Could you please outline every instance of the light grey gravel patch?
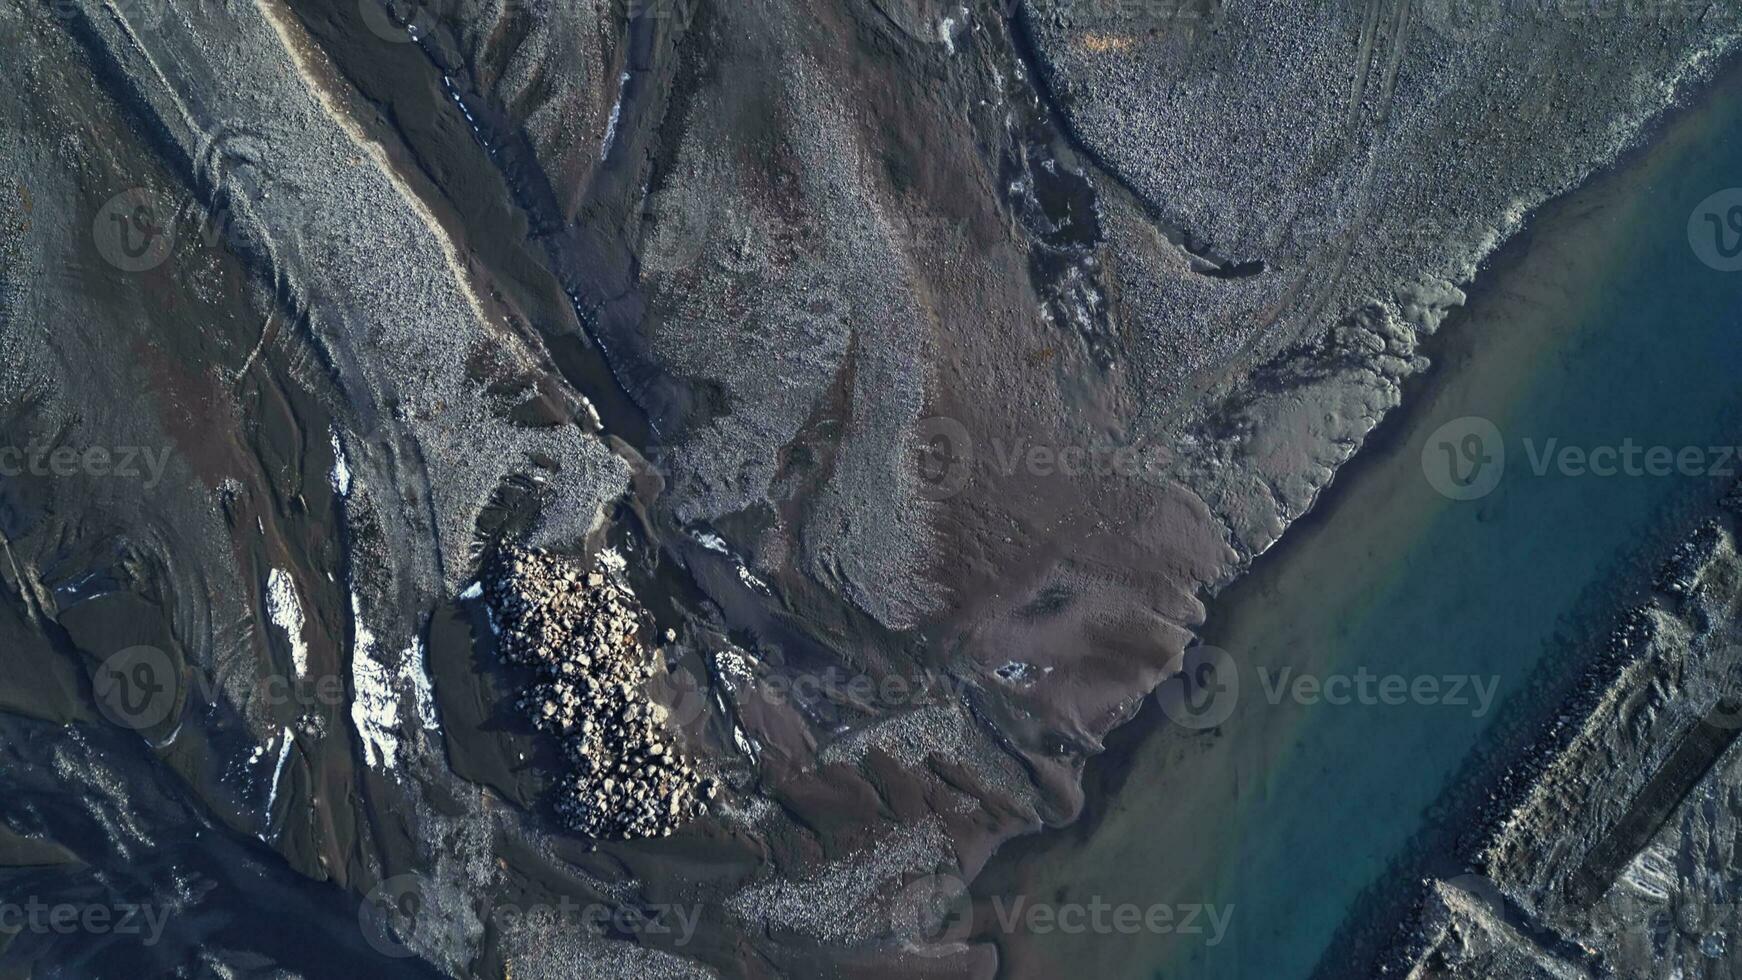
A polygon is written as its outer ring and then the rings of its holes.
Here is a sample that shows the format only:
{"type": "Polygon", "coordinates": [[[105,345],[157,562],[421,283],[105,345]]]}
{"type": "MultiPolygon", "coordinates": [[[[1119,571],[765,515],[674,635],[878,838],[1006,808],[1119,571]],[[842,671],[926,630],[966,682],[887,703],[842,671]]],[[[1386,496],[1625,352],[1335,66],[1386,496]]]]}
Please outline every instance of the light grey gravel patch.
{"type": "Polygon", "coordinates": [[[1093,20],[1060,14],[1042,0],[1024,0],[1049,80],[1081,141],[1146,202],[1140,211],[1114,193],[1105,197],[1112,255],[1125,291],[1122,315],[1136,336],[1128,348],[1145,436],[1193,455],[1178,476],[1217,511],[1245,558],[1263,551],[1300,513],[1396,398],[1396,382],[1423,366],[1411,357],[1415,339],[1434,330],[1482,259],[1519,230],[1532,209],[1608,163],[1742,38],[1736,18],[1519,16],[1491,4],[1463,5],[1456,24],[1406,4],[1289,2],[1208,4],[1208,16],[1143,23],[1126,16],[1093,20]],[[1242,379],[1249,367],[1338,343],[1337,332],[1376,328],[1378,341],[1338,378],[1314,378],[1309,356],[1292,367],[1306,384],[1278,395],[1242,379]],[[1223,255],[1266,262],[1265,272],[1233,280],[1200,276],[1191,257],[1149,228],[1152,214],[1223,255]],[[1301,442],[1278,453],[1230,450],[1203,433],[1225,402],[1242,404],[1240,430],[1289,433],[1301,442]]]}
{"type": "Polygon", "coordinates": [[[546,474],[555,520],[541,528],[541,540],[576,539],[592,526],[592,512],[626,487],[628,468],[600,443],[572,427],[529,429],[502,417],[508,407],[466,376],[467,360],[482,357],[503,377],[536,379],[546,372],[536,353],[504,327],[492,322],[444,232],[318,77],[325,67],[310,55],[291,56],[303,43],[293,18],[255,3],[217,11],[208,4],[174,4],[161,29],[146,34],[129,31],[125,14],[86,21],[135,85],[156,121],[197,167],[201,193],[223,201],[235,249],[267,272],[342,375],[347,388],[367,399],[379,429],[364,440],[393,456],[386,471],[363,450],[350,462],[361,480],[400,488],[400,519],[414,532],[425,527],[436,536],[437,579],[418,583],[424,594],[457,591],[470,567],[469,547],[476,518],[506,474],[534,471],[533,453],[554,460],[561,471],[546,474]],[[234,120],[271,120],[249,129],[247,182],[268,189],[257,196],[224,192],[236,175],[234,155],[208,152],[215,143],[236,142],[234,120]]]}
{"type": "MultiPolygon", "coordinates": [[[[797,558],[818,581],[838,581],[845,596],[886,625],[900,630],[942,607],[942,594],[926,577],[928,534],[910,515],[922,503],[912,480],[901,475],[910,453],[905,432],[924,415],[929,339],[934,325],[909,284],[920,279],[897,243],[898,223],[877,200],[870,151],[854,138],[855,122],[833,92],[829,68],[800,53],[782,53],[768,83],[790,108],[780,113],[784,182],[731,164],[742,156],[717,152],[732,139],[733,118],[716,90],[698,96],[667,190],[650,199],[654,219],[642,278],[661,317],[653,351],[674,373],[729,393],[724,409],[685,434],[671,455],[671,490],[680,522],[711,520],[768,502],[782,452],[848,373],[847,416],[839,425],[832,478],[821,488],[801,535],[810,545],[797,558]]],[[[783,24],[786,18],[770,15],[763,23],[783,24]]]]}
{"type": "Polygon", "coordinates": [[[1005,801],[1029,801],[1034,792],[1028,775],[1012,756],[998,747],[960,704],[929,706],[871,721],[820,748],[818,762],[824,766],[837,764],[862,765],[868,754],[875,750],[891,757],[910,770],[920,770],[933,757],[967,763],[977,778],[985,781],[986,787],[1005,801]]]}
{"type": "Polygon", "coordinates": [[[519,118],[542,164],[558,178],[551,183],[566,211],[573,211],[598,160],[596,152],[608,124],[609,67],[603,62],[622,27],[616,12],[623,4],[605,0],[479,0],[464,4],[454,27],[480,88],[488,89],[519,118]],[[503,38],[514,38],[512,48],[503,44],[503,38]]]}
{"type": "Polygon", "coordinates": [[[694,961],[660,950],[650,949],[633,943],[599,939],[564,930],[521,926],[509,932],[507,945],[522,952],[509,959],[515,980],[566,980],[581,976],[615,980],[699,980],[721,976],[718,972],[694,961]]]}
{"type": "Polygon", "coordinates": [[[892,829],[875,844],[829,864],[808,877],[776,879],[747,886],[725,902],[726,910],[747,922],[790,929],[828,943],[846,945],[867,942],[888,935],[890,923],[888,902],[899,891],[902,875],[933,872],[942,867],[954,868],[953,848],[941,821],[935,817],[892,829]]]}

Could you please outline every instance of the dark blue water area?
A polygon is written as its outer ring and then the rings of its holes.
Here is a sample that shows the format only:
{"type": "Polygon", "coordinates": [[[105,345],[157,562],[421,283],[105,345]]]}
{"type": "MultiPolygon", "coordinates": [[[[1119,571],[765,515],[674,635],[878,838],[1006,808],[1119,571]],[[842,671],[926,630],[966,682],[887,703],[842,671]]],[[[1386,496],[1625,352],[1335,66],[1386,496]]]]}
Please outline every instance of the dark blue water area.
{"type": "MultiPolygon", "coordinates": [[[[1494,730],[1507,696],[1520,692],[1546,654],[1582,644],[1598,653],[1597,623],[1581,621],[1598,583],[1641,582],[1648,566],[1736,481],[1741,465],[1730,448],[1742,443],[1742,272],[1718,272],[1699,259],[1690,244],[1690,216],[1712,193],[1742,184],[1742,113],[1731,106],[1698,141],[1677,150],[1615,212],[1604,237],[1618,242],[1598,285],[1531,313],[1543,342],[1526,345],[1531,363],[1469,367],[1509,376],[1508,384],[1448,387],[1404,448],[1355,479],[1386,481],[1396,535],[1359,554],[1356,568],[1339,527],[1357,528],[1369,514],[1333,511],[1303,551],[1288,555],[1289,568],[1322,573],[1285,582],[1253,606],[1214,613],[1253,622],[1229,630],[1252,647],[1232,652],[1263,665],[1312,664],[1315,671],[1437,678],[1435,703],[1323,706],[1268,716],[1289,730],[1269,737],[1270,755],[1235,751],[1244,766],[1238,812],[1225,814],[1220,880],[1206,900],[1236,907],[1231,940],[1215,947],[1174,943],[1155,966],[1169,977],[1307,977],[1365,889],[1387,872],[1423,827],[1424,814],[1494,730]],[[1505,472],[1495,489],[1476,500],[1450,500],[1430,485],[1422,453],[1439,425],[1464,416],[1492,421],[1504,447],[1505,472]],[[1617,467],[1630,444],[1637,475],[1595,476],[1559,452],[1614,447],[1617,467]],[[1660,445],[1701,472],[1651,475],[1647,449],[1660,445]],[[1463,677],[1465,705],[1446,704],[1456,677],[1463,677]],[[1497,692],[1491,709],[1480,710],[1477,682],[1497,692]]],[[[1242,717],[1265,710],[1258,680],[1242,674],[1242,717]]]]}

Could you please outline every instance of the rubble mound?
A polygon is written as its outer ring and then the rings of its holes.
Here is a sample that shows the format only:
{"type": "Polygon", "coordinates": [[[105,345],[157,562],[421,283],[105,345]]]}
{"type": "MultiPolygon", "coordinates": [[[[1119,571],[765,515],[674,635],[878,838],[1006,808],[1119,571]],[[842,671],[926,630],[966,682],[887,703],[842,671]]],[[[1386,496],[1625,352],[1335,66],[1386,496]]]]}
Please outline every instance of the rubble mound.
{"type": "Polygon", "coordinates": [[[663,726],[665,711],[643,691],[655,672],[656,652],[644,637],[644,614],[632,593],[598,562],[588,571],[572,558],[532,549],[505,549],[488,578],[487,598],[500,630],[500,651],[507,662],[533,669],[539,677],[518,702],[537,729],[562,740],[564,757],[573,768],[558,781],[556,808],[568,828],[591,837],[625,839],[665,836],[700,813],[718,785],[698,775],[680,756],[663,726]]]}

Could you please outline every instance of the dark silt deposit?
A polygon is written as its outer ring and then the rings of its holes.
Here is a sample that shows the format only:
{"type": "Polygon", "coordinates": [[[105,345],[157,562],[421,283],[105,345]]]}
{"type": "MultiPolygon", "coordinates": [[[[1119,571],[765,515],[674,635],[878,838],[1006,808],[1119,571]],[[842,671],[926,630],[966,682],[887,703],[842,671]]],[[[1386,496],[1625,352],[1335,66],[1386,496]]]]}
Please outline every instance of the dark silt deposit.
{"type": "MultiPolygon", "coordinates": [[[[1498,544],[1411,593],[1411,542],[1481,538],[1359,493],[1410,459],[1396,431],[1439,403],[1429,361],[1506,397],[1467,413],[1553,421],[1563,441],[1707,442],[1734,420],[1700,380],[1733,368],[1716,282],[1729,258],[1722,167],[1638,162],[1692,159],[1740,29],[1728,8],[1574,16],[1554,5],[1301,0],[1161,2],[308,0],[7,1],[0,9],[0,153],[0,640],[0,977],[1049,976],[1094,963],[1107,975],[1306,976],[1325,946],[1423,976],[1584,975],[1725,960],[1741,932],[1705,921],[1651,947],[1631,923],[1688,908],[1731,829],[1732,745],[1718,701],[1735,597],[1736,527],[1714,495],[1637,482],[1605,498],[1552,500],[1521,482],[1456,513],[1526,544],[1576,536],[1558,564],[1498,544]],[[1405,860],[1407,916],[1369,889],[1417,828],[1389,817],[1356,862],[1324,843],[1351,809],[1307,744],[1360,753],[1372,729],[1251,720],[1234,801],[1201,760],[1226,758],[1234,736],[1154,739],[1149,694],[1203,675],[1202,647],[1300,615],[1270,666],[1329,672],[1367,641],[1398,647],[1379,605],[1431,616],[1495,563],[1530,560],[1566,604],[1565,636],[1641,622],[1640,653],[1534,674],[1566,718],[1496,812],[1470,817],[1455,866],[1405,860]],[[1515,307],[1484,296],[1435,338],[1487,259],[1550,207],[1662,231],[1647,254],[1579,247],[1576,220],[1530,225],[1529,253],[1551,255],[1515,307]],[[1173,903],[1244,951],[1231,969],[1178,953],[1176,921],[1049,946],[1093,890],[1127,901],[1111,862],[1148,879],[1129,900],[1173,903]],[[1704,262],[1657,312],[1661,341],[1596,328],[1596,286],[1637,291],[1690,248],[1704,262]],[[1334,869],[1266,883],[1265,902],[1313,896],[1295,931],[1253,939],[1249,871],[1290,852],[1334,869]],[[1162,786],[1130,830],[1091,785],[1162,786]],[[1275,556],[1263,557],[1352,459],[1354,479],[1275,556]],[[1718,219],[1712,249],[1680,227],[1703,208],[1718,219]],[[1102,844],[1120,855],[1055,863],[1055,849],[1102,844]],[[1294,569],[1324,594],[1294,605],[1294,569]],[[997,888],[1026,880],[1015,918],[997,888]],[[1311,815],[1268,821],[1281,798],[1311,815]]],[[[1417,755],[1371,776],[1403,810],[1448,794],[1482,725],[1407,742],[1417,755]]],[[[1526,613],[1496,600],[1476,634],[1505,637],[1526,613]]]]}

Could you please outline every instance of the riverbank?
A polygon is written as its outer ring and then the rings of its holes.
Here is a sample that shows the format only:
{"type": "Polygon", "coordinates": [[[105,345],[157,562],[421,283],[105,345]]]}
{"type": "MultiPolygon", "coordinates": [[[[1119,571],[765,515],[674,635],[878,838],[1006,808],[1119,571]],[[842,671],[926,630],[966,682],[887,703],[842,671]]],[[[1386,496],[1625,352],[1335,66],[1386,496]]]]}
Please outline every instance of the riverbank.
{"type": "Polygon", "coordinates": [[[1001,936],[1006,975],[1041,975],[1057,962],[1090,963],[1117,977],[1175,967],[1194,976],[1307,975],[1363,891],[1418,859],[1424,809],[1458,830],[1464,811],[1447,795],[1486,795],[1463,769],[1472,752],[1497,761],[1513,754],[1561,705],[1553,702],[1450,718],[1445,703],[1381,710],[1336,714],[1324,704],[1263,704],[1282,669],[1326,679],[1370,668],[1381,675],[1497,677],[1501,698],[1537,688],[1538,664],[1555,662],[1548,644],[1649,584],[1649,556],[1717,498],[1718,484],[1607,487],[1556,474],[1536,478],[1520,440],[1596,443],[1627,436],[1676,445],[1711,440],[1735,407],[1717,387],[1729,358],[1723,329],[1685,314],[1709,299],[1712,272],[1695,264],[1685,233],[1689,210],[1721,184],[1722,167],[1699,149],[1736,120],[1737,107],[1722,95],[1732,67],[1710,93],[1658,127],[1656,138],[1575,193],[1544,208],[1527,232],[1491,259],[1468,304],[1427,347],[1437,367],[1408,387],[1405,408],[1391,414],[1305,520],[1213,604],[1204,639],[1230,652],[1240,669],[1240,700],[1225,723],[1207,735],[1173,726],[1153,706],[1109,741],[1109,753],[1089,766],[1085,818],[1076,828],[1016,845],[994,862],[977,893],[1243,906],[1232,941],[1211,949],[1179,934],[1108,942],[1105,937],[1001,936]],[[1508,433],[1514,467],[1494,496],[1458,503],[1436,494],[1422,475],[1422,448],[1441,424],[1480,414],[1508,433]],[[1294,906],[1268,917],[1264,902],[1294,906]],[[1700,419],[1696,432],[1676,418],[1700,419]]]}

